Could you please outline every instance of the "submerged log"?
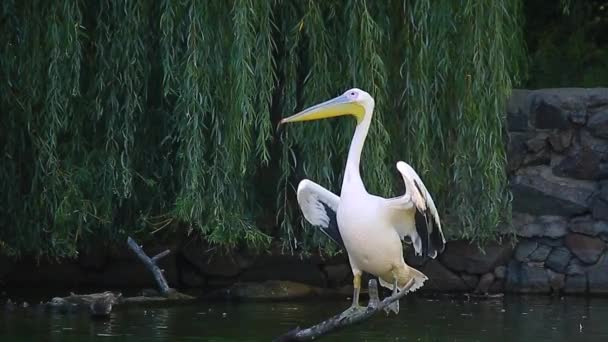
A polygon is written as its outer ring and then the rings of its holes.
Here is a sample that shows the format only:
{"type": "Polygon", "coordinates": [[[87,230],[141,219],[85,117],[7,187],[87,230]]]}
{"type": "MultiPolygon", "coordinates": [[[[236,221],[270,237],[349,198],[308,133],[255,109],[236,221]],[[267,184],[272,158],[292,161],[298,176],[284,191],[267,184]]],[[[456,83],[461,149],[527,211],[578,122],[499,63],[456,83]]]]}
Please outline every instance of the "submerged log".
{"type": "MultiPolygon", "coordinates": [[[[161,304],[189,302],[196,299],[194,297],[181,293],[170,288],[165,278],[161,269],[156,264],[161,258],[169,254],[169,250],[164,251],[151,258],[142,249],[130,236],[126,242],[153,275],[159,287],[159,291],[145,291],[143,295],[124,298],[121,293],[116,293],[108,291],[100,293],[96,293],[79,295],[72,293],[66,297],[55,297],[46,303],[41,303],[41,306],[47,309],[64,313],[74,312],[84,310],[88,310],[92,317],[106,317],[111,313],[114,306],[161,304]]],[[[12,306],[12,302],[8,302],[6,307],[12,306]]]]}
{"type": "Polygon", "coordinates": [[[88,310],[92,317],[101,317],[108,316],[115,307],[142,306],[149,306],[179,304],[188,303],[196,300],[198,298],[175,291],[171,291],[169,297],[155,295],[151,296],[142,295],[130,297],[124,297],[121,293],[107,291],[102,293],[82,294],[81,295],[72,293],[66,297],[54,297],[48,302],[40,304],[48,310],[64,313],[82,312],[84,310],[88,310]]]}
{"type": "Polygon", "coordinates": [[[128,237],[127,242],[130,248],[138,257],[144,264],[148,270],[152,273],[159,287],[159,291],[163,296],[168,297],[170,294],[171,290],[165,278],[161,269],[157,265],[158,260],[169,254],[170,254],[170,250],[164,251],[151,258],[147,255],[139,245],[130,237],[128,237]]]}
{"type": "Polygon", "coordinates": [[[113,305],[117,302],[117,298],[113,296],[103,296],[96,299],[89,305],[89,312],[92,317],[107,317],[110,315],[113,305]]]}
{"type": "Polygon", "coordinates": [[[46,306],[51,309],[61,312],[70,312],[79,310],[85,308],[87,308],[92,316],[97,317],[106,316],[111,313],[113,305],[118,304],[122,301],[122,294],[106,291],[107,292],[80,295],[72,293],[66,297],[54,297],[50,302],[46,303],[46,306]]]}
{"type": "MultiPolygon", "coordinates": [[[[370,318],[379,311],[384,310],[392,303],[398,301],[407,294],[414,282],[412,279],[401,292],[386,298],[379,303],[371,300],[366,309],[355,311],[351,311],[347,310],[313,326],[308,328],[302,329],[298,327],[290,331],[274,340],[276,342],[299,341],[309,341],[314,340],[331,332],[334,332],[347,326],[360,323],[370,318]]],[[[370,293],[377,293],[377,283],[375,279],[371,279],[369,283],[370,293]]]]}

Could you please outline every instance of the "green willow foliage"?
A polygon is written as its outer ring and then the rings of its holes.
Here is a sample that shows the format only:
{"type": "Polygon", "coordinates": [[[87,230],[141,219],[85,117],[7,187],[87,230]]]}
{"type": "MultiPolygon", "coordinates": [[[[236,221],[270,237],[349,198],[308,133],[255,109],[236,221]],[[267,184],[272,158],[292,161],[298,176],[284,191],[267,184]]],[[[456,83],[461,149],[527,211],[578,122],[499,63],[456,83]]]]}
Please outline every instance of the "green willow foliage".
{"type": "Polygon", "coordinates": [[[121,243],[128,233],[143,237],[162,233],[165,238],[184,232],[194,233],[218,247],[267,247],[273,240],[287,251],[333,250],[330,243],[304,223],[295,199],[296,184],[305,176],[338,193],[346,155],[354,127],[353,119],[329,120],[275,129],[280,118],[356,86],[373,94],[378,106],[363,157],[363,175],[370,191],[388,197],[404,190],[394,166],[398,159],[413,164],[435,196],[449,235],[480,239],[492,237],[500,223],[508,217],[509,201],[506,185],[503,116],[505,101],[518,77],[523,55],[520,1],[426,0],[396,1],[297,1],[273,0],[196,1],[188,0],[80,1],[4,0],[0,6],[0,133],[0,250],[7,254],[61,257],[76,255],[77,250],[100,241],[121,243]]]}

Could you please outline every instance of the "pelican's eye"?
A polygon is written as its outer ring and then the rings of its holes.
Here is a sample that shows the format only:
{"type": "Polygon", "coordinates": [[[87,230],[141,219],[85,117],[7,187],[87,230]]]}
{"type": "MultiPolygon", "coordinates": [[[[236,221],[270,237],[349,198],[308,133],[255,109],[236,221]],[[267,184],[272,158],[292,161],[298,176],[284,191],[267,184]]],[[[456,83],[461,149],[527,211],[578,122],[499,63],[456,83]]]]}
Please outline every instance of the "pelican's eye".
{"type": "Polygon", "coordinates": [[[355,99],[358,97],[358,93],[355,91],[349,91],[347,95],[348,97],[349,98],[354,100],[355,99]]]}

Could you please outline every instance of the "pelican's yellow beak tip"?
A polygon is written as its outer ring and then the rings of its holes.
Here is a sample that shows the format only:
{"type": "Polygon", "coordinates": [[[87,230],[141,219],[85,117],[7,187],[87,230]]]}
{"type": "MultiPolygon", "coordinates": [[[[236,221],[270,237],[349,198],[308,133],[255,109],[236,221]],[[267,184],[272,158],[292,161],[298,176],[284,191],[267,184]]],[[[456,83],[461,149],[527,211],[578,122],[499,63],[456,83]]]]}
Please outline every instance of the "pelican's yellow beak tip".
{"type": "Polygon", "coordinates": [[[283,119],[280,121],[279,125],[286,123],[303,121],[307,121],[323,119],[346,115],[354,115],[359,122],[365,113],[365,109],[357,102],[352,100],[345,95],[343,95],[327,101],[313,106],[301,111],[298,113],[283,119]]]}

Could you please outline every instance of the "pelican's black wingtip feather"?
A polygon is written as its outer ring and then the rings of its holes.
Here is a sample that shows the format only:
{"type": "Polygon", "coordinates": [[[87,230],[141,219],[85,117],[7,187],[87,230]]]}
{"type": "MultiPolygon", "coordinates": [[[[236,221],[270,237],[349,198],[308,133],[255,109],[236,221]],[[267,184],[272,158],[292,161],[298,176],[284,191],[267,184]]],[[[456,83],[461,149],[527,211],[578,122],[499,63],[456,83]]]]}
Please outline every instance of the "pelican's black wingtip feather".
{"type": "MultiPolygon", "coordinates": [[[[437,225],[436,227],[432,212],[428,208],[423,212],[416,210],[415,219],[416,230],[422,241],[422,255],[432,257],[430,258],[435,258],[437,254],[444,252],[445,246],[444,239],[437,225]]],[[[414,184],[420,194],[425,194],[416,180],[414,180],[414,184]]]]}
{"type": "Polygon", "coordinates": [[[418,209],[415,214],[415,225],[416,231],[421,240],[421,256],[429,256],[433,255],[432,246],[429,239],[428,222],[426,215],[427,214],[420,211],[418,209]]]}
{"type": "Polygon", "coordinates": [[[323,232],[330,238],[340,246],[344,249],[344,243],[339,230],[336,216],[336,212],[327,205],[325,203],[321,202],[325,210],[326,214],[329,219],[329,223],[327,228],[323,227],[320,227],[323,232]]]}

